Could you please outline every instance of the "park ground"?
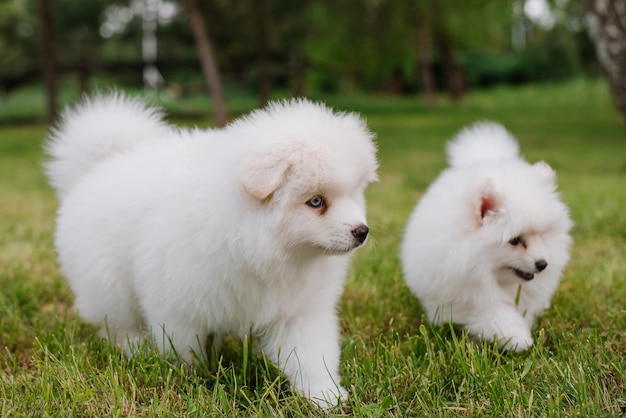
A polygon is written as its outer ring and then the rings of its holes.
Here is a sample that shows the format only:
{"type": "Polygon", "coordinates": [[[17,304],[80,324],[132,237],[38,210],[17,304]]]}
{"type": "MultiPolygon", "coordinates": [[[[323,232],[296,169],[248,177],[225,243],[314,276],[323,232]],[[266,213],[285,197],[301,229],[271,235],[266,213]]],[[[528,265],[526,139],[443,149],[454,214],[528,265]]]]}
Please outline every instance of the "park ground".
{"type": "MultiPolygon", "coordinates": [[[[460,104],[441,99],[434,107],[425,107],[418,99],[366,95],[318,97],[338,109],[362,112],[378,139],[381,181],[369,187],[367,195],[371,237],[366,247],[356,253],[339,308],[342,328],[342,383],[350,392],[350,399],[331,413],[340,416],[622,416],[626,412],[626,132],[604,82],[579,79],[562,84],[496,88],[472,93],[460,104]],[[505,353],[488,344],[472,344],[464,333],[427,325],[417,301],[404,285],[397,254],[406,219],[425,188],[445,166],[444,143],[466,124],[485,119],[500,121],[519,139],[522,152],[529,161],[546,160],[557,172],[560,191],[575,223],[571,259],[549,310],[541,317],[534,332],[535,345],[523,354],[505,353]]],[[[59,270],[53,245],[54,218],[57,202],[41,171],[46,126],[38,122],[41,106],[32,111],[32,93],[0,103],[0,402],[0,416],[319,416],[319,412],[303,398],[292,395],[285,379],[254,350],[255,341],[229,341],[220,355],[210,352],[207,363],[189,367],[159,357],[150,345],[130,361],[118,350],[96,337],[94,329],[80,320],[72,310],[72,295],[59,270]]],[[[176,115],[173,123],[208,125],[208,117],[192,120],[183,117],[187,109],[196,110],[204,101],[186,102],[164,97],[161,102],[176,115]]],[[[252,106],[253,100],[235,97],[236,114],[252,106]]]]}

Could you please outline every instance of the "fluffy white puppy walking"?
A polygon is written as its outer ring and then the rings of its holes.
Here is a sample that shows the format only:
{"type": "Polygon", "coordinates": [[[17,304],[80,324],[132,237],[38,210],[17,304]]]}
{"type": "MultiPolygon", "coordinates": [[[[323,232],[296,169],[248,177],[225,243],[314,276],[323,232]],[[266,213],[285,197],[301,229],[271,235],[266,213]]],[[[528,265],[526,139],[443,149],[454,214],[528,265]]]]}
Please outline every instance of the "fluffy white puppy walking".
{"type": "Polygon", "coordinates": [[[471,335],[491,341],[496,339],[501,347],[522,352],[532,344],[531,329],[537,316],[548,307],[567,261],[571,239],[568,233],[572,225],[567,208],[556,191],[556,175],[544,161],[531,165],[520,157],[517,142],[500,124],[482,122],[463,130],[448,146],[449,167],[434,181],[423,196],[409,219],[401,249],[401,256],[406,284],[419,299],[433,324],[452,322],[466,327],[471,335]]]}
{"type": "Polygon", "coordinates": [[[364,244],[368,235],[364,195],[367,184],[376,179],[377,160],[373,136],[362,119],[353,113],[335,113],[323,105],[300,99],[276,103],[239,119],[222,130],[177,130],[164,122],[160,111],[119,94],[90,98],[65,113],[46,146],[50,159],[45,168],[60,200],[55,241],[62,270],[74,291],[76,309],[85,320],[99,326],[101,337],[111,337],[129,353],[145,332],[152,336],[164,354],[174,349],[185,361],[191,361],[193,352],[204,352],[208,334],[258,335],[263,352],[280,367],[297,390],[323,405],[334,404],[343,393],[338,372],[340,356],[339,331],[336,306],[341,294],[352,250],[364,244]]]}

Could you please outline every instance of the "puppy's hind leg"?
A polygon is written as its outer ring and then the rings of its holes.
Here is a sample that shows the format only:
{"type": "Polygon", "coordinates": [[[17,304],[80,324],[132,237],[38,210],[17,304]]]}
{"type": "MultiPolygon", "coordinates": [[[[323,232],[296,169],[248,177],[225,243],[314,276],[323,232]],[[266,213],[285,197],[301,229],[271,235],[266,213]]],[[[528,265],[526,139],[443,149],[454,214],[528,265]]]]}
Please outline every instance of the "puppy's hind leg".
{"type": "Polygon", "coordinates": [[[125,328],[119,326],[110,327],[106,318],[98,333],[101,338],[107,339],[116,345],[120,346],[123,350],[127,358],[132,357],[137,350],[143,339],[143,336],[140,325],[138,323],[125,328]]]}
{"type": "Polygon", "coordinates": [[[206,353],[208,336],[208,332],[202,330],[202,328],[191,323],[188,320],[169,318],[165,320],[151,320],[150,329],[155,342],[161,353],[167,356],[173,354],[179,359],[187,363],[193,363],[194,358],[201,360],[206,359],[206,353]]]}
{"type": "Polygon", "coordinates": [[[115,275],[111,276],[101,276],[89,282],[75,284],[73,288],[75,295],[75,307],[81,317],[88,322],[99,326],[98,337],[109,340],[112,344],[121,346],[129,358],[132,354],[133,348],[141,338],[141,327],[143,320],[131,288],[127,288],[122,280],[117,280],[120,276],[115,275]]]}

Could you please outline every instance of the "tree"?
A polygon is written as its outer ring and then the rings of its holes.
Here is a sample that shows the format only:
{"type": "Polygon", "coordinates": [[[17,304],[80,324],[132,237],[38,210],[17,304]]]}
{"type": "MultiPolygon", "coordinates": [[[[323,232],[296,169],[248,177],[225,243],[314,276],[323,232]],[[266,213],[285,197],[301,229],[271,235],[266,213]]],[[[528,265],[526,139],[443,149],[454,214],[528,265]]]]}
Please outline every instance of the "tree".
{"type": "MultiPolygon", "coordinates": [[[[238,11],[238,17],[244,21],[247,34],[243,28],[237,31],[245,45],[240,45],[241,52],[247,50],[248,67],[256,74],[255,86],[258,90],[261,104],[265,104],[271,98],[271,90],[275,82],[290,86],[292,96],[297,97],[305,95],[306,91],[306,78],[307,62],[304,49],[307,39],[309,27],[313,26],[309,20],[311,19],[309,2],[286,0],[260,1],[256,0],[239,0],[232,3],[238,11]]],[[[224,3],[229,6],[223,11],[232,15],[232,7],[229,2],[224,3]]],[[[233,37],[231,32],[229,39],[233,37]]]]}
{"type": "Polygon", "coordinates": [[[111,0],[54,0],[54,11],[58,44],[64,47],[60,52],[59,60],[67,71],[77,74],[79,85],[79,93],[84,94],[89,92],[90,79],[100,63],[101,57],[99,51],[105,39],[99,33],[101,18],[111,0]]]}
{"type": "Polygon", "coordinates": [[[49,0],[39,0],[38,8],[40,23],[40,35],[42,51],[41,58],[41,66],[46,88],[47,108],[47,119],[50,124],[57,118],[58,112],[57,98],[58,94],[57,79],[57,70],[58,60],[55,25],[49,0]]]}
{"type": "Polygon", "coordinates": [[[272,75],[269,48],[269,30],[270,24],[267,9],[267,2],[263,1],[253,2],[253,8],[254,16],[250,19],[253,24],[254,30],[257,36],[259,68],[258,81],[259,93],[261,104],[264,105],[270,100],[272,75]]]}
{"type": "Polygon", "coordinates": [[[453,44],[448,32],[440,26],[438,24],[434,29],[435,44],[437,47],[440,57],[443,70],[446,76],[449,92],[452,98],[457,101],[462,99],[466,93],[465,83],[463,70],[458,62],[453,44]]]}
{"type": "Polygon", "coordinates": [[[626,3],[622,0],[587,0],[587,7],[585,15],[589,36],[594,44],[598,58],[609,84],[613,97],[625,123],[626,123],[626,13],[626,3]]]}
{"type": "Polygon", "coordinates": [[[227,108],[220,76],[216,62],[211,41],[208,34],[204,18],[198,0],[187,0],[186,4],[190,22],[191,29],[196,45],[198,55],[202,69],[209,91],[213,103],[215,123],[217,127],[223,127],[228,123],[227,108]]]}
{"type": "Polygon", "coordinates": [[[419,13],[417,17],[416,30],[416,41],[417,69],[422,93],[424,100],[427,105],[434,105],[436,100],[436,87],[435,78],[431,64],[432,46],[432,38],[425,14],[419,13]]]}
{"type": "Polygon", "coordinates": [[[26,13],[25,7],[16,0],[0,2],[0,96],[4,94],[9,88],[8,76],[17,69],[19,70],[25,58],[22,52],[21,44],[18,33],[20,23],[23,23],[26,13]]]}

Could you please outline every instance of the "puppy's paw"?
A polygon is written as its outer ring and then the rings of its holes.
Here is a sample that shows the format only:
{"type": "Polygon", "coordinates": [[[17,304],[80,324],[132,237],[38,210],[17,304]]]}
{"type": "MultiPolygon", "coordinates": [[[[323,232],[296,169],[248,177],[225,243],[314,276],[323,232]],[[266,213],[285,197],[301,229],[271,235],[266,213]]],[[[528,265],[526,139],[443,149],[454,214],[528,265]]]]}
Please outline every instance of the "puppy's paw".
{"type": "Polygon", "coordinates": [[[526,350],[532,346],[533,340],[530,334],[530,330],[526,329],[512,335],[499,337],[498,341],[500,346],[505,349],[517,352],[522,352],[526,350]]]}
{"type": "Polygon", "coordinates": [[[508,316],[504,315],[498,319],[501,319],[495,323],[495,336],[497,339],[499,346],[504,349],[517,352],[522,352],[529,348],[533,343],[533,341],[530,328],[523,318],[516,314],[512,314],[508,316]]]}
{"type": "Polygon", "coordinates": [[[529,348],[533,343],[530,328],[523,318],[513,310],[501,310],[491,314],[488,318],[482,317],[478,320],[472,321],[468,326],[469,333],[478,336],[488,341],[497,341],[499,347],[506,350],[521,352],[529,348]]]}
{"type": "Polygon", "coordinates": [[[323,410],[327,411],[337,406],[342,402],[346,401],[348,397],[348,392],[341,385],[333,385],[333,386],[324,388],[310,389],[308,396],[311,401],[323,410]]]}

